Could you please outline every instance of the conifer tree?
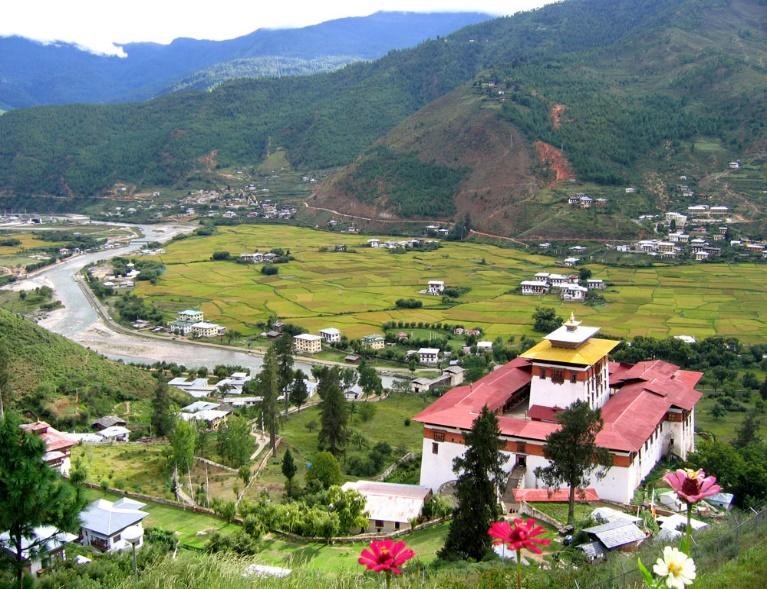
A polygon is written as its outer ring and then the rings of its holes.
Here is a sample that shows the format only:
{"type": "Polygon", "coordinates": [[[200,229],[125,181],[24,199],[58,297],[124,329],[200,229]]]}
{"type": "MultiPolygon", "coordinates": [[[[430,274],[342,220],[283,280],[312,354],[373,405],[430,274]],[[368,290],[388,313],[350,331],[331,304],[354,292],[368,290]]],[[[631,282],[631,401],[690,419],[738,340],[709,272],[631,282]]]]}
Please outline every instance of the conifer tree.
{"type": "Polygon", "coordinates": [[[440,553],[440,558],[451,559],[470,559],[481,560],[489,549],[491,540],[487,533],[490,524],[502,514],[498,501],[498,495],[504,483],[505,475],[503,468],[506,459],[501,452],[502,444],[496,416],[485,406],[473,424],[471,432],[467,433],[464,437],[467,448],[463,456],[455,459],[453,463],[453,471],[457,474],[456,491],[458,503],[454,510],[449,532],[444,546],[440,553]]]}
{"type": "Polygon", "coordinates": [[[562,428],[547,435],[544,456],[549,462],[548,466],[535,468],[535,475],[543,480],[544,484],[550,488],[557,488],[564,483],[569,488],[567,525],[573,525],[574,520],[575,489],[586,487],[589,483],[590,476],[593,472],[598,479],[604,476],[604,467],[610,467],[613,458],[606,449],[596,446],[596,436],[603,426],[600,409],[593,409],[584,401],[576,401],[557,416],[562,428]]]}
{"type": "Polygon", "coordinates": [[[341,389],[340,380],[340,374],[338,368],[329,368],[323,372],[318,385],[318,394],[322,400],[320,404],[321,414],[321,427],[318,435],[319,447],[337,456],[343,453],[346,445],[348,416],[347,402],[341,389]]]}
{"type": "Polygon", "coordinates": [[[289,399],[291,403],[299,408],[305,403],[308,398],[308,390],[305,381],[306,375],[300,369],[295,371],[295,377],[289,391],[289,399]]]}
{"type": "Polygon", "coordinates": [[[282,474],[286,477],[287,481],[286,490],[289,497],[292,492],[292,481],[297,472],[297,468],[290,449],[288,448],[285,453],[281,465],[282,474]]]}
{"type": "Polygon", "coordinates": [[[279,427],[279,412],[278,405],[279,387],[278,360],[276,351],[274,346],[270,346],[264,357],[262,369],[256,379],[256,389],[261,399],[261,409],[264,429],[269,433],[271,453],[276,455],[276,440],[279,427]]]}
{"type": "Polygon", "coordinates": [[[278,365],[277,369],[279,384],[279,391],[285,395],[285,415],[287,415],[289,407],[290,401],[288,393],[288,389],[294,379],[293,363],[294,365],[292,336],[285,334],[276,340],[275,345],[278,365]]]}
{"type": "Polygon", "coordinates": [[[86,501],[78,495],[74,487],[44,462],[45,444],[41,438],[20,429],[20,420],[15,414],[6,412],[4,418],[0,419],[0,529],[9,532],[8,546],[13,556],[17,585],[22,588],[25,553],[44,550],[52,536],[40,538],[35,535],[34,529],[44,526],[53,526],[62,531],[77,531],[80,525],[79,515],[86,501]]]}
{"type": "Polygon", "coordinates": [[[159,436],[168,436],[174,427],[174,417],[171,411],[171,404],[169,396],[167,383],[161,380],[157,384],[152,402],[152,413],[151,424],[154,435],[159,436]]]}

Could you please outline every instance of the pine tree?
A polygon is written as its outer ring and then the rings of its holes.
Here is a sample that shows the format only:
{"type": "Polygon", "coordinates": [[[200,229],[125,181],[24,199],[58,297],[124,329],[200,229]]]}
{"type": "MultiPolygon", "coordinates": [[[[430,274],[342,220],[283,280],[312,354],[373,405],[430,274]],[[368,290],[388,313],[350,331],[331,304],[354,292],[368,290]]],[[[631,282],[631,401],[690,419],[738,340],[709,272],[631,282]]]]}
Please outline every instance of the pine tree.
{"type": "Polygon", "coordinates": [[[383,391],[382,381],[376,370],[363,359],[360,363],[357,369],[359,376],[358,382],[365,395],[375,394],[380,395],[383,391]]]}
{"type": "Polygon", "coordinates": [[[4,415],[4,399],[8,397],[8,391],[10,379],[10,368],[9,370],[10,356],[6,345],[4,342],[0,342],[0,419],[2,419],[4,415]]]}
{"type": "Polygon", "coordinates": [[[292,337],[288,334],[283,334],[275,343],[278,365],[277,369],[279,384],[279,389],[285,396],[285,415],[287,415],[290,402],[288,392],[288,388],[294,380],[293,363],[294,365],[292,337]]]}
{"type": "Polygon", "coordinates": [[[174,422],[174,417],[171,411],[171,404],[169,396],[167,384],[163,381],[159,381],[154,393],[154,397],[152,401],[152,413],[151,424],[155,436],[167,436],[173,428],[174,422]]]}
{"type": "Polygon", "coordinates": [[[292,492],[292,481],[297,472],[297,468],[290,450],[288,447],[283,457],[281,468],[282,473],[287,479],[286,491],[289,497],[292,492]]]}
{"type": "Polygon", "coordinates": [[[574,519],[575,489],[587,487],[592,473],[599,479],[605,474],[604,468],[611,466],[612,458],[608,450],[596,446],[596,436],[603,426],[600,409],[592,409],[585,401],[576,401],[557,416],[562,427],[547,436],[543,456],[550,462],[548,466],[535,468],[535,475],[543,480],[544,484],[550,488],[557,488],[564,483],[569,489],[567,525],[573,525],[574,519]]]}
{"type": "Polygon", "coordinates": [[[279,414],[278,403],[279,389],[278,360],[275,347],[271,345],[265,354],[261,371],[256,378],[256,389],[260,397],[262,397],[261,408],[264,429],[269,432],[270,440],[270,447],[273,455],[276,454],[276,440],[279,427],[279,414]]]}
{"type": "Polygon", "coordinates": [[[299,408],[305,403],[308,398],[308,390],[305,381],[305,374],[300,369],[295,372],[295,377],[290,388],[289,397],[290,403],[291,403],[299,408]]]}
{"type": "Polygon", "coordinates": [[[456,484],[456,492],[458,503],[454,510],[449,532],[444,546],[440,553],[440,557],[448,559],[463,559],[470,558],[481,561],[490,547],[490,538],[487,533],[490,524],[501,516],[501,511],[498,501],[498,495],[504,483],[505,475],[503,468],[506,459],[501,452],[502,444],[496,416],[485,406],[473,424],[471,431],[463,436],[467,449],[462,457],[456,458],[453,463],[453,470],[458,476],[456,484]]]}
{"type": "Polygon", "coordinates": [[[322,400],[320,404],[321,414],[321,428],[318,435],[319,447],[337,456],[343,453],[346,445],[348,416],[347,403],[340,385],[340,374],[338,368],[331,368],[324,371],[318,385],[318,394],[322,400]]]}
{"type": "Polygon", "coordinates": [[[760,441],[759,431],[760,429],[760,419],[752,412],[745,417],[743,422],[737,433],[736,439],[734,440],[733,445],[737,448],[744,448],[756,442],[760,441]]]}
{"type": "Polygon", "coordinates": [[[86,501],[78,495],[75,488],[44,462],[45,445],[41,438],[28,433],[21,428],[19,417],[12,413],[7,413],[0,421],[0,529],[9,532],[8,547],[13,556],[18,587],[23,587],[24,554],[30,551],[44,551],[52,536],[40,538],[35,536],[34,529],[43,526],[53,526],[63,531],[77,531],[80,525],[79,515],[86,501]]]}

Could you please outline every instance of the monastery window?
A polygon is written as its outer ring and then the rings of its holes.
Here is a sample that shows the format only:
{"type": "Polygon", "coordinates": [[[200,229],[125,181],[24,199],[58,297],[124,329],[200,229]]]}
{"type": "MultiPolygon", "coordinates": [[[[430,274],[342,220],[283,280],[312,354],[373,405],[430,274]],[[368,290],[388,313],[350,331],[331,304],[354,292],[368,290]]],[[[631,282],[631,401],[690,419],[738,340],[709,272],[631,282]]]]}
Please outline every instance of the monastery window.
{"type": "Polygon", "coordinates": [[[516,451],[520,453],[525,453],[526,451],[526,446],[525,442],[517,442],[516,447],[516,451]]]}
{"type": "Polygon", "coordinates": [[[577,376],[573,371],[570,376],[570,381],[573,385],[574,384],[577,382],[577,376]]]}
{"type": "Polygon", "coordinates": [[[561,369],[553,369],[551,378],[553,383],[561,384],[564,383],[564,371],[561,369]]]}
{"type": "Polygon", "coordinates": [[[443,432],[434,432],[434,434],[433,439],[437,442],[444,442],[445,440],[445,433],[443,432]]]}
{"type": "Polygon", "coordinates": [[[439,448],[439,444],[435,442],[433,442],[432,445],[432,453],[434,454],[438,454],[439,448]]]}
{"type": "Polygon", "coordinates": [[[381,520],[375,520],[375,527],[379,528],[383,528],[384,526],[384,522],[381,520]]]}
{"type": "Polygon", "coordinates": [[[394,526],[395,530],[399,530],[400,528],[400,522],[395,522],[394,526]]]}

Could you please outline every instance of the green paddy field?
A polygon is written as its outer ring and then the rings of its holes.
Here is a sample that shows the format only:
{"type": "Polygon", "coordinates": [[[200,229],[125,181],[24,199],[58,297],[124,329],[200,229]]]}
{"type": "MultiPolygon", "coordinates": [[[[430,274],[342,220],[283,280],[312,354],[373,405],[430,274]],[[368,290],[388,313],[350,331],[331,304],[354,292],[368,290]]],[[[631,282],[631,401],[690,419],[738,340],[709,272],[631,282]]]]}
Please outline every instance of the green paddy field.
{"type": "Polygon", "coordinates": [[[208,319],[249,336],[260,331],[256,324],[272,314],[314,332],[324,327],[336,326],[351,339],[380,331],[384,321],[444,322],[482,327],[489,339],[531,333],[531,316],[537,305],[551,306],[564,316],[572,311],[587,324],[602,326],[603,333],[621,336],[648,335],[658,337],[685,334],[700,338],[715,335],[736,336],[748,343],[763,342],[767,335],[767,266],[758,264],[700,264],[657,266],[650,268],[624,268],[589,264],[595,278],[602,278],[610,285],[604,293],[606,304],[594,307],[560,301],[556,295],[524,296],[510,292],[539,270],[566,273],[551,258],[485,244],[445,242],[439,250],[394,255],[385,250],[365,247],[370,236],[334,233],[280,225],[219,227],[216,236],[190,238],[169,244],[161,258],[168,268],[156,285],[141,282],[136,293],[150,298],[168,315],[187,307],[200,307],[208,319]],[[214,251],[229,251],[234,257],[243,252],[266,251],[277,247],[290,250],[296,261],[281,265],[277,276],[263,276],[259,266],[209,260],[214,251]],[[448,286],[471,287],[456,306],[444,307],[439,297],[418,294],[431,279],[444,280],[448,286]],[[423,301],[422,309],[396,309],[395,300],[412,297],[423,301]],[[351,251],[340,253],[332,251],[335,244],[345,244],[351,251]]]}

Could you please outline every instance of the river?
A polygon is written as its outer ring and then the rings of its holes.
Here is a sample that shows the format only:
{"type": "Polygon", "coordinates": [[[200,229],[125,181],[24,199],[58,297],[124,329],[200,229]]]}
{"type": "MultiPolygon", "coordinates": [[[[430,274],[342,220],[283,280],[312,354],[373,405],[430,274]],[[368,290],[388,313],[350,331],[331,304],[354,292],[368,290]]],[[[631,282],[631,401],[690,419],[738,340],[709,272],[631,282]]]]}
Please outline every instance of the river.
{"type": "MultiPolygon", "coordinates": [[[[138,251],[146,241],[166,241],[175,235],[193,230],[195,225],[165,224],[161,225],[133,225],[145,236],[124,247],[84,254],[73,257],[37,272],[33,277],[12,284],[14,290],[29,289],[44,285],[53,288],[64,307],[49,314],[39,325],[114,360],[145,364],[150,364],[160,361],[174,362],[191,368],[206,367],[210,369],[219,364],[238,365],[251,369],[251,373],[259,372],[262,364],[262,356],[254,352],[242,351],[198,344],[182,340],[161,339],[134,332],[117,331],[103,319],[84,292],[80,282],[74,279],[87,264],[138,251]]],[[[295,366],[309,375],[312,364],[296,360],[295,366]]],[[[382,373],[381,377],[385,387],[391,386],[392,377],[382,373]]]]}

